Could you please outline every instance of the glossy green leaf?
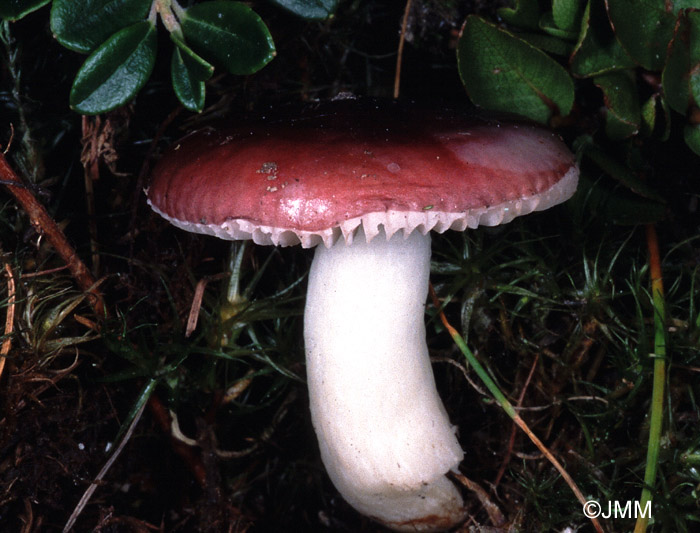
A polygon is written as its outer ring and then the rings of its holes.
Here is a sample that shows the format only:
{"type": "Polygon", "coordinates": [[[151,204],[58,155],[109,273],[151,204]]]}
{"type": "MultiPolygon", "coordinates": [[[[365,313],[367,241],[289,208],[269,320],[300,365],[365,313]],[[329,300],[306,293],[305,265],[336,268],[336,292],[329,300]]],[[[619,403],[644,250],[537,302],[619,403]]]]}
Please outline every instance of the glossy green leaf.
{"type": "Polygon", "coordinates": [[[593,81],[603,92],[606,110],[606,123],[605,128],[608,139],[619,140],[630,137],[638,133],[641,121],[641,111],[633,71],[617,71],[595,77],[593,81]]]}
{"type": "Polygon", "coordinates": [[[514,0],[515,8],[498,8],[498,14],[503,20],[512,25],[518,27],[533,30],[538,30],[540,18],[542,14],[540,8],[538,0],[514,0]]]}
{"type": "Polygon", "coordinates": [[[661,70],[664,64],[667,47],[672,37],[676,17],[673,2],[668,0],[607,0],[608,14],[616,35],[623,47],[633,59],[643,67],[649,70],[661,70]]]}
{"type": "Polygon", "coordinates": [[[679,14],[672,41],[669,46],[665,67],[662,74],[662,83],[665,96],[671,108],[680,113],[685,113],[695,97],[696,104],[700,99],[700,81],[697,72],[700,67],[700,13],[693,11],[683,11],[679,14]]]}
{"type": "Polygon", "coordinates": [[[573,81],[561,66],[544,53],[524,41],[476,16],[468,16],[461,33],[457,49],[459,74],[470,97],[475,104],[493,110],[516,113],[545,124],[555,114],[566,115],[570,112],[574,97],[573,81]]]}
{"type": "Polygon", "coordinates": [[[80,69],[74,81],[70,94],[70,105],[76,111],[83,114],[94,114],[106,112],[126,103],[132,99],[148,80],[155,62],[157,43],[155,27],[149,21],[141,21],[120,31],[111,37],[90,55],[80,69]]]}
{"type": "Polygon", "coordinates": [[[700,11],[688,11],[687,16],[689,27],[689,43],[690,65],[690,73],[689,80],[690,92],[696,106],[700,106],[700,11]]]}
{"type": "Polygon", "coordinates": [[[684,127],[684,139],[689,148],[696,154],[700,156],[700,125],[693,125],[689,124],[684,127]]]}
{"type": "Polygon", "coordinates": [[[52,0],[0,0],[0,18],[12,21],[20,19],[30,13],[42,7],[52,0]]]}
{"type": "Polygon", "coordinates": [[[580,25],[580,20],[584,5],[582,0],[552,0],[552,12],[553,20],[557,27],[569,31],[578,32],[580,25]]]}
{"type": "Polygon", "coordinates": [[[171,39],[175,44],[180,53],[180,61],[182,61],[188,70],[193,79],[200,81],[207,81],[213,74],[215,67],[206,61],[198,55],[173,33],[170,34],[171,39]]]}
{"type": "Polygon", "coordinates": [[[72,50],[82,53],[89,53],[95,49],[112,35],[122,29],[144,19],[148,15],[151,4],[151,0],[54,0],[50,16],[50,26],[55,38],[64,46],[72,50]]]}
{"type": "Polygon", "coordinates": [[[171,78],[173,87],[177,97],[184,107],[191,111],[199,112],[203,109],[205,101],[205,85],[204,81],[198,80],[191,72],[183,60],[183,56],[177,46],[173,52],[171,63],[171,78]]]}
{"type": "Polygon", "coordinates": [[[590,77],[613,71],[634,67],[635,63],[624,50],[616,39],[611,26],[602,0],[590,0],[584,9],[582,27],[578,42],[570,59],[570,68],[573,75],[579,77],[590,77]]]}
{"type": "Polygon", "coordinates": [[[555,22],[552,13],[548,12],[541,17],[539,25],[542,30],[550,35],[563,39],[573,41],[577,39],[578,32],[560,28],[555,22]]]}
{"type": "Polygon", "coordinates": [[[200,55],[208,60],[220,63],[225,69],[234,74],[243,75],[251,74],[259,70],[272,60],[275,54],[274,42],[265,24],[256,13],[243,3],[225,0],[215,0],[191,6],[180,17],[182,30],[188,44],[200,55]]]}
{"type": "Polygon", "coordinates": [[[690,104],[689,75],[690,62],[689,39],[689,29],[686,17],[680,16],[673,39],[669,45],[666,63],[662,75],[662,84],[667,102],[673,110],[684,114],[690,104]]]}
{"type": "Polygon", "coordinates": [[[551,54],[566,57],[570,56],[573,50],[573,46],[571,42],[566,41],[550,35],[545,35],[541,33],[521,32],[518,33],[518,37],[536,48],[551,54]]]}
{"type": "Polygon", "coordinates": [[[302,18],[310,20],[322,20],[331,17],[337,8],[340,0],[269,0],[274,4],[302,18]]]}

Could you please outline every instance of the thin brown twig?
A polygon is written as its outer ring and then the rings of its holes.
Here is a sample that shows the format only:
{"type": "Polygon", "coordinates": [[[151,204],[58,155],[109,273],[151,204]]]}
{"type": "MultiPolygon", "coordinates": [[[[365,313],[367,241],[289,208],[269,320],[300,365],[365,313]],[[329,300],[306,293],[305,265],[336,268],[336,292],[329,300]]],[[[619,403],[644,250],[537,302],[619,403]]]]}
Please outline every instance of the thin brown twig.
{"type": "Polygon", "coordinates": [[[502,526],[507,522],[499,507],[491,500],[486,490],[485,490],[477,483],[471,480],[462,474],[460,473],[454,472],[450,474],[458,480],[469,490],[475,493],[477,497],[486,511],[492,524],[497,527],[502,526]]]}
{"type": "Polygon", "coordinates": [[[397,54],[397,60],[395,72],[394,89],[393,96],[395,100],[399,97],[400,89],[401,70],[407,25],[408,20],[410,13],[412,0],[407,0],[402,21],[402,24],[397,54]]]}
{"type": "MultiPolygon", "coordinates": [[[[503,409],[556,469],[582,505],[586,504],[587,500],[573,479],[553,454],[544,444],[530,429],[527,424],[515,410],[507,399],[494,383],[489,384],[486,380],[488,376],[483,368],[471,352],[459,332],[449,322],[438,299],[432,284],[429,284],[429,294],[436,309],[442,323],[452,338],[470,362],[503,409]]],[[[593,526],[598,533],[605,533],[597,517],[589,517],[593,526]]]]}
{"type": "Polygon", "coordinates": [[[34,523],[33,510],[31,505],[31,501],[28,497],[24,499],[25,516],[22,517],[24,524],[21,530],[21,533],[29,533],[34,529],[34,523]]]}
{"type": "Polygon", "coordinates": [[[65,270],[69,267],[66,265],[58,267],[39,271],[31,272],[24,272],[20,275],[20,279],[24,279],[54,274],[61,271],[65,270]]]}
{"type": "MultiPolygon", "coordinates": [[[[510,461],[511,456],[513,452],[517,430],[517,425],[513,423],[506,453],[504,459],[493,483],[494,488],[498,487],[501,480],[510,461]]],[[[534,360],[527,377],[524,385],[519,396],[516,408],[520,408],[524,399],[525,394],[529,386],[537,364],[539,359],[539,354],[535,354],[534,360]]]]}
{"type": "Polygon", "coordinates": [[[50,216],[44,207],[24,184],[8,163],[4,155],[0,153],[0,176],[7,188],[29,216],[32,224],[36,229],[46,235],[50,243],[65,262],[79,287],[84,291],[91,293],[91,305],[98,316],[103,317],[105,312],[104,302],[101,294],[96,288],[95,279],[75,251],[56,222],[50,216]]]}
{"type": "Polygon", "coordinates": [[[6,358],[9,353],[11,347],[12,341],[11,335],[13,330],[15,307],[16,292],[13,272],[9,264],[5,263],[4,267],[8,279],[7,283],[8,293],[8,303],[6,315],[6,319],[4,333],[6,337],[2,344],[2,348],[0,350],[0,376],[1,378],[5,366],[6,358]]]}
{"type": "Polygon", "coordinates": [[[465,379],[476,392],[481,395],[487,398],[491,398],[490,397],[487,392],[481,388],[471,379],[465,366],[454,360],[448,357],[430,357],[431,362],[441,362],[449,364],[459,369],[463,375],[465,379]]]}
{"type": "Polygon", "coordinates": [[[10,132],[10,136],[7,145],[3,151],[3,155],[6,155],[9,151],[12,145],[12,143],[14,139],[15,132],[13,123],[9,123],[10,132]]]}
{"type": "Polygon", "coordinates": [[[80,354],[77,348],[75,348],[75,358],[69,366],[65,368],[52,371],[54,375],[53,377],[48,377],[40,375],[36,377],[30,377],[24,380],[28,383],[41,383],[37,388],[31,391],[31,397],[40,405],[44,405],[39,399],[40,395],[47,390],[52,387],[58,388],[57,383],[70,374],[77,368],[80,362],[79,358],[80,354]]]}
{"type": "Polygon", "coordinates": [[[186,326],[185,337],[189,338],[196,328],[197,326],[199,314],[206,285],[211,281],[222,279],[230,275],[228,272],[225,272],[214,275],[205,277],[199,280],[196,286],[191,305],[186,326]]]}
{"type": "Polygon", "coordinates": [[[73,511],[63,529],[63,533],[68,533],[72,528],[87,503],[103,478],[121,453],[124,447],[131,437],[135,428],[141,417],[145,404],[143,404],[135,416],[128,429],[117,448],[108,459],[105,464],[83,495],[73,511]]]}

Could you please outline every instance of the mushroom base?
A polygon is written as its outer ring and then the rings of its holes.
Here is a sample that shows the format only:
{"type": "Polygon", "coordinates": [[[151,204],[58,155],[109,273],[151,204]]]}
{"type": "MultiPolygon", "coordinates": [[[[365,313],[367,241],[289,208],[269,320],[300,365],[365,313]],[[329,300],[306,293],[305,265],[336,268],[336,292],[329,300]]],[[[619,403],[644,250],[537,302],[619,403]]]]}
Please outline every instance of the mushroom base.
{"type": "Polygon", "coordinates": [[[311,414],[324,464],[336,488],[354,508],[396,530],[431,531],[446,529],[465,517],[462,496],[446,474],[461,462],[463,453],[437,392],[425,340],[424,307],[427,295],[430,265],[430,237],[414,231],[407,237],[397,233],[387,240],[383,231],[368,244],[361,230],[351,246],[341,240],[329,248],[317,247],[310,274],[305,315],[305,339],[311,414]]]}

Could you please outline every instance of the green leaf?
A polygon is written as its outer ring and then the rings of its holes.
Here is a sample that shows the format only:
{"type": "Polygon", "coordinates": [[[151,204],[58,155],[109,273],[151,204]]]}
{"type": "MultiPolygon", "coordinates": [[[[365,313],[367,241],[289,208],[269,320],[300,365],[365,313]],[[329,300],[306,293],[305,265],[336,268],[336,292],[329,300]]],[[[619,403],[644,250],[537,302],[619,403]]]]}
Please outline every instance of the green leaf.
{"type": "Polygon", "coordinates": [[[571,31],[558,27],[554,20],[552,13],[548,12],[541,17],[539,25],[541,29],[551,35],[563,39],[572,41],[577,39],[578,33],[575,31],[571,31]]]}
{"type": "Polygon", "coordinates": [[[274,4],[302,18],[310,20],[323,20],[331,17],[337,8],[340,0],[269,0],[274,4]]]}
{"type": "Polygon", "coordinates": [[[573,81],[562,67],[548,56],[512,34],[502,30],[474,15],[467,17],[460,36],[457,53],[459,73],[469,95],[474,103],[492,110],[513,112],[545,124],[553,114],[567,115],[571,109],[574,97],[573,81]]]}
{"type": "Polygon", "coordinates": [[[696,125],[687,124],[684,128],[684,139],[689,148],[696,154],[700,156],[700,125],[694,124],[696,125]]]}
{"type": "Polygon", "coordinates": [[[180,50],[180,59],[184,64],[193,78],[198,81],[206,81],[211,77],[214,71],[214,66],[209,63],[199,56],[178,37],[174,33],[170,33],[171,40],[176,44],[176,48],[180,50]]]}
{"type": "Polygon", "coordinates": [[[42,7],[52,0],[2,0],[0,3],[0,18],[12,21],[18,20],[30,13],[42,7]]]}
{"type": "Polygon", "coordinates": [[[182,30],[188,43],[198,54],[221,64],[225,69],[234,74],[243,75],[251,74],[261,69],[275,56],[274,42],[265,24],[256,13],[243,3],[224,0],[215,0],[191,6],[180,17],[182,30]]]}
{"type": "Polygon", "coordinates": [[[630,137],[638,133],[641,121],[641,113],[637,89],[632,71],[617,71],[595,77],[593,81],[603,92],[606,109],[606,135],[613,140],[619,140],[630,137]]]}
{"type": "Polygon", "coordinates": [[[668,44],[672,38],[675,21],[675,16],[673,2],[668,0],[607,0],[608,14],[616,35],[622,46],[637,63],[649,70],[660,71],[664,64],[668,44]]]}
{"type": "Polygon", "coordinates": [[[563,30],[577,32],[580,26],[580,19],[582,12],[583,0],[552,0],[552,13],[554,24],[563,30]]]}
{"type": "Polygon", "coordinates": [[[65,47],[80,53],[89,53],[116,32],[143,19],[148,15],[151,4],[151,0],[54,0],[50,16],[50,26],[55,38],[65,47]]]}
{"type": "Polygon", "coordinates": [[[203,109],[205,101],[205,83],[194,76],[184,61],[180,50],[177,46],[173,52],[171,63],[171,78],[173,87],[177,97],[184,107],[191,111],[199,112],[203,109]]]}
{"type": "Polygon", "coordinates": [[[662,75],[662,85],[667,102],[672,109],[684,115],[690,104],[689,75],[690,64],[689,41],[689,29],[686,17],[680,16],[675,29],[673,39],[669,46],[665,66],[662,75]]]}
{"type": "Polygon", "coordinates": [[[545,35],[541,33],[519,32],[518,37],[534,47],[550,54],[566,57],[569,57],[573,50],[573,46],[571,42],[566,41],[550,35],[545,35]]]}
{"type": "Polygon", "coordinates": [[[516,8],[499,8],[497,11],[498,15],[505,21],[510,24],[517,27],[533,30],[539,29],[539,24],[541,13],[538,0],[515,0],[516,8]]]}
{"type": "Polygon", "coordinates": [[[689,78],[690,91],[696,106],[700,106],[700,11],[689,11],[687,13],[688,22],[690,27],[689,32],[690,77],[689,78]]]}
{"type": "Polygon", "coordinates": [[[134,97],[147,81],[152,71],[155,61],[157,45],[156,30],[154,25],[147,21],[141,21],[118,32],[111,37],[90,55],[80,69],[74,81],[70,94],[70,105],[76,111],[83,114],[94,114],[106,112],[126,103],[134,97]]]}
{"type": "Polygon", "coordinates": [[[665,67],[662,74],[662,84],[665,96],[671,108],[680,113],[684,114],[695,99],[696,103],[700,101],[700,79],[697,74],[700,67],[700,12],[694,11],[680,11],[676,25],[673,38],[668,48],[668,53],[665,67]]]}
{"type": "Polygon", "coordinates": [[[616,39],[611,26],[602,0],[590,0],[586,5],[583,16],[582,29],[577,45],[570,59],[570,67],[573,75],[579,77],[590,77],[617,70],[635,67],[635,63],[624,50],[616,39]]]}

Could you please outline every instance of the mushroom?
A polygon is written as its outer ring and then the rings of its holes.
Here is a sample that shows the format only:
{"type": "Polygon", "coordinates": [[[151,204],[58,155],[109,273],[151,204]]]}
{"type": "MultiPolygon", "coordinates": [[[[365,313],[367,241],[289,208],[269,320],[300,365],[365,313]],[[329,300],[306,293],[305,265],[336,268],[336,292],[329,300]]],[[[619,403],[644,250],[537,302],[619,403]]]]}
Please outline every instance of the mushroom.
{"type": "Polygon", "coordinates": [[[309,277],[304,322],[307,376],[311,414],[324,465],[335,487],[355,509],[397,531],[437,531],[458,524],[466,515],[461,494],[447,474],[456,470],[464,455],[436,389],[425,338],[424,313],[430,270],[430,231],[462,230],[505,223],[517,216],[544,209],[567,200],[575,191],[579,172],[572,154],[555,134],[534,125],[475,117],[473,113],[413,108],[394,102],[344,100],[312,105],[292,119],[269,117],[223,129],[208,128],[194,132],[175,144],[156,166],[147,195],[151,207],[177,227],[226,239],[250,239],[259,244],[317,246],[309,277]]]}

